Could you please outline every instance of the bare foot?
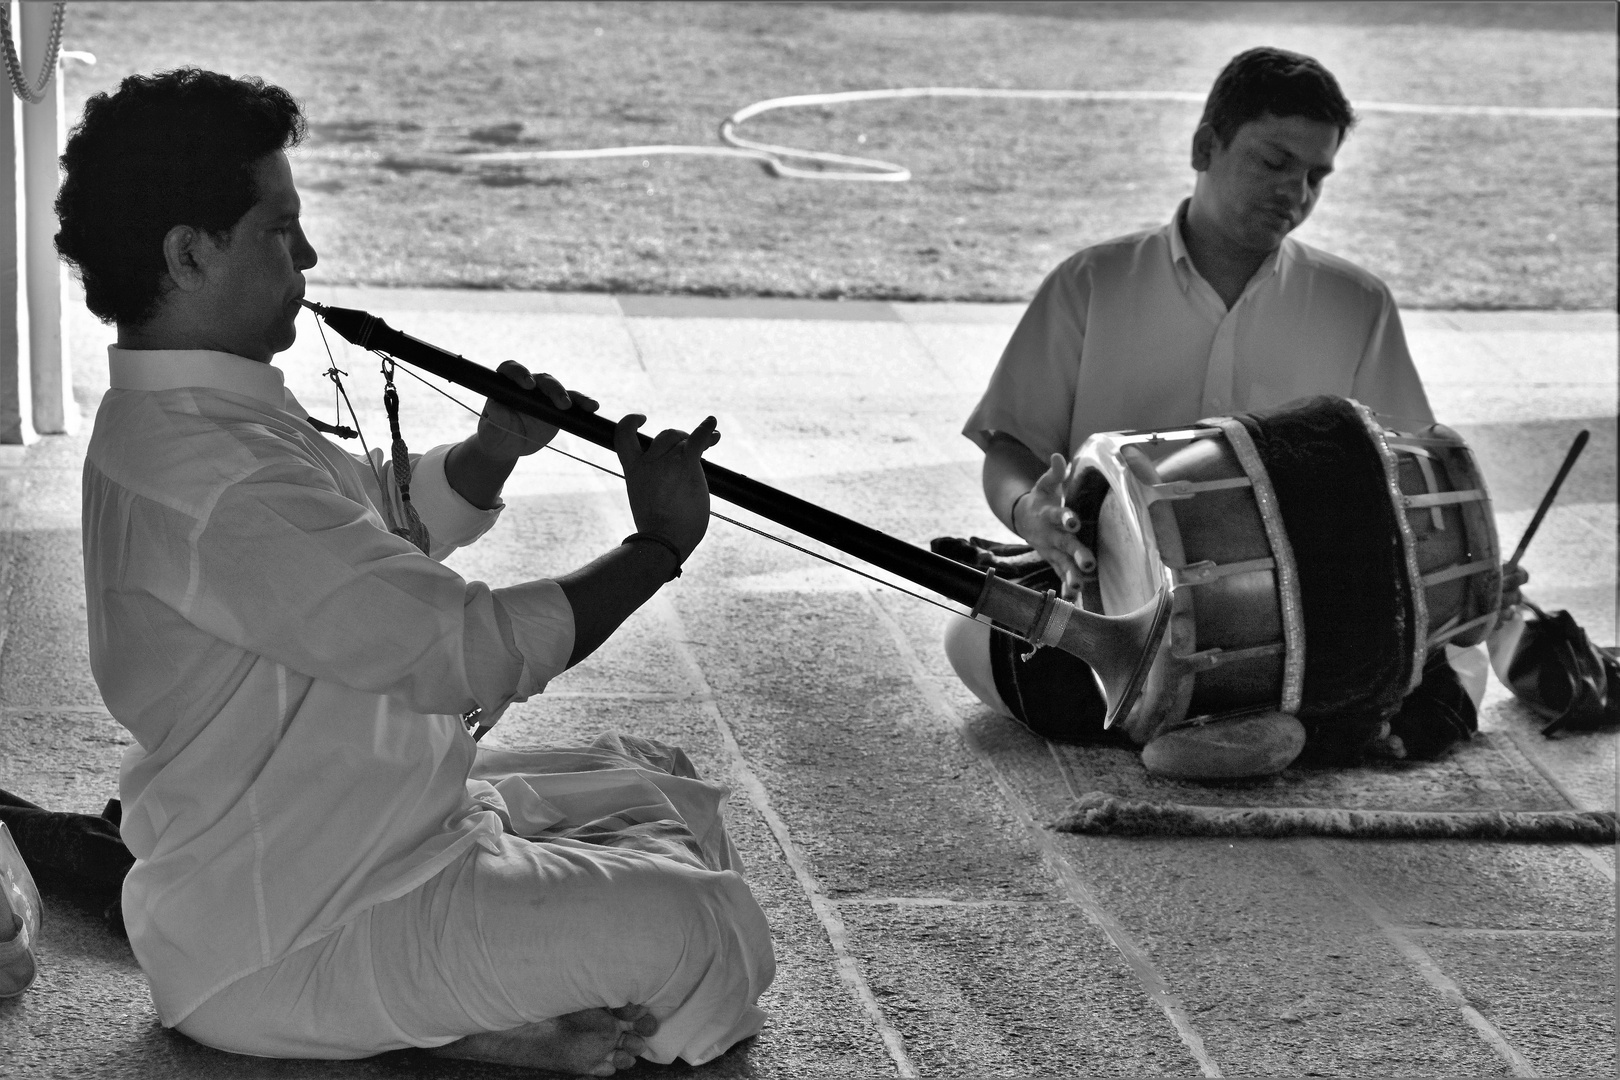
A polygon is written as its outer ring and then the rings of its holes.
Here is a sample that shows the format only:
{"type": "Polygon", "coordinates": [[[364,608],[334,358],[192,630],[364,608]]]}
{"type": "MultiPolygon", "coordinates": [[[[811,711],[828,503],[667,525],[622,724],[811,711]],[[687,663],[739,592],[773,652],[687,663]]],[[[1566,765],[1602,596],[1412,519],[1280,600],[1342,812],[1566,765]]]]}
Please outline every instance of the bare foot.
{"type": "Polygon", "coordinates": [[[430,1052],[441,1056],[544,1069],[556,1072],[605,1077],[632,1066],[645,1046],[644,1039],[655,1033],[659,1023],[644,1006],[631,1005],[616,1009],[589,1009],[503,1031],[474,1034],[430,1052]]]}

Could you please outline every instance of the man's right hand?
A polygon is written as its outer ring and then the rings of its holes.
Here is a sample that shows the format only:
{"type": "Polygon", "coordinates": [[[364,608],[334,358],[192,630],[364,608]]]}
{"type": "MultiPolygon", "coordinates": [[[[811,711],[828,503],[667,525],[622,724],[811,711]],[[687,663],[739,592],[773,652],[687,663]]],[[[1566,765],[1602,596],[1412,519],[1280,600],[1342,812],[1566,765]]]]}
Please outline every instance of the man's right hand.
{"type": "Polygon", "coordinates": [[[1074,535],[1080,527],[1079,517],[1064,503],[1063,486],[1068,464],[1063,454],[1052,453],[1047,469],[1028,492],[1017,499],[1012,508],[1013,529],[1041,555],[1063,578],[1065,598],[1072,600],[1079,595],[1082,573],[1089,574],[1095,569],[1096,561],[1092,552],[1074,535]]]}
{"type": "Polygon", "coordinates": [[[684,562],[705,535],[709,517],[710,498],[702,466],[702,453],[720,440],[715,417],[709,416],[689,434],[675,429],[663,430],[644,451],[635,435],[646,418],[636,413],[624,416],[615,427],[614,446],[624,472],[628,498],[637,531],[660,535],[678,547],[684,562]]]}

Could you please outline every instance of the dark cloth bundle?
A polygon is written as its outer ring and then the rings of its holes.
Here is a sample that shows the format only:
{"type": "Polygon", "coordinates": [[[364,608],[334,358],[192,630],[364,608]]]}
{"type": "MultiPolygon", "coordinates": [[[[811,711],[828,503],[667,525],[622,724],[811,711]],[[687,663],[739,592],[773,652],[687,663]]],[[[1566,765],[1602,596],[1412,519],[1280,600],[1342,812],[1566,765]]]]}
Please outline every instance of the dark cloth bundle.
{"type": "Polygon", "coordinates": [[[118,899],[124,877],[135,860],[122,841],[119,826],[122,806],[117,799],[110,800],[100,816],[50,811],[0,789],[0,820],[5,822],[30,873],[43,887],[53,887],[101,909],[113,930],[123,933],[122,915],[118,899]]]}
{"type": "Polygon", "coordinates": [[[1620,664],[1612,651],[1593,646],[1585,632],[1565,609],[1547,612],[1527,601],[1522,601],[1532,614],[1508,662],[1504,680],[1515,695],[1537,714],[1550,722],[1541,730],[1548,738],[1562,730],[1578,730],[1620,724],[1620,664]]]}

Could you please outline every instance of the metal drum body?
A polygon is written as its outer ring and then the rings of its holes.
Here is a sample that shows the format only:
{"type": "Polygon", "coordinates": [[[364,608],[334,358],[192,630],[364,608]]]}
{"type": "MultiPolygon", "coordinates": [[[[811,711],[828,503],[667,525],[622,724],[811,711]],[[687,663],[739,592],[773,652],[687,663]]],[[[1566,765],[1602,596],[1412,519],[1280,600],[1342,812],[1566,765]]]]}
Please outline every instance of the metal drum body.
{"type": "MultiPolygon", "coordinates": [[[[1292,715],[1300,709],[1308,652],[1294,555],[1268,475],[1242,422],[1222,416],[1185,428],[1099,434],[1089,438],[1071,463],[1064,491],[1098,557],[1097,582],[1086,589],[1085,606],[1111,615],[1136,609],[1162,584],[1173,591],[1173,615],[1141,698],[1122,724],[1139,745],[1176,728],[1268,710],[1292,715]]],[[[1406,691],[1418,685],[1427,654],[1447,643],[1476,644],[1494,627],[1500,600],[1499,554],[1489,500],[1472,454],[1457,434],[1436,424],[1415,435],[1385,429],[1359,404],[1356,409],[1383,465],[1384,481],[1395,509],[1412,602],[1408,615],[1415,628],[1406,691]]]]}

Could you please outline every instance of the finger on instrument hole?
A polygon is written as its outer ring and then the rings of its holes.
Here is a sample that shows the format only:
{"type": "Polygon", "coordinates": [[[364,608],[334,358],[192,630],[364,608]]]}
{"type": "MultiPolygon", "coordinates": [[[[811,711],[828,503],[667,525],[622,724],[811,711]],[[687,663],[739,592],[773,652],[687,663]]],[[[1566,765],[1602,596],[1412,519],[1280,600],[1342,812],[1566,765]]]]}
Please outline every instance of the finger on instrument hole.
{"type": "Polygon", "coordinates": [[[560,409],[569,409],[573,403],[571,396],[565,387],[554,377],[545,373],[540,373],[535,379],[535,384],[550,400],[553,405],[560,409]]]}
{"type": "Polygon", "coordinates": [[[717,429],[717,418],[711,415],[707,417],[696,427],[688,438],[686,444],[687,452],[700,455],[704,451],[718,442],[720,438],[720,434],[717,429]]]}
{"type": "Polygon", "coordinates": [[[594,399],[580,392],[569,390],[568,394],[574,408],[586,413],[596,413],[599,408],[599,403],[594,399]]]}
{"type": "Polygon", "coordinates": [[[643,455],[636,433],[647,418],[643,415],[631,413],[624,416],[615,424],[613,440],[615,452],[626,471],[643,455]]]}
{"type": "Polygon", "coordinates": [[[666,454],[686,437],[687,433],[677,429],[665,429],[654,438],[647,452],[652,455],[662,456],[666,454]]]}
{"type": "MultiPolygon", "coordinates": [[[[522,363],[512,360],[506,360],[499,365],[498,371],[516,384],[525,389],[533,389],[536,384],[535,378],[522,363]]],[[[550,376],[541,376],[546,379],[550,376]]]]}

